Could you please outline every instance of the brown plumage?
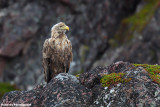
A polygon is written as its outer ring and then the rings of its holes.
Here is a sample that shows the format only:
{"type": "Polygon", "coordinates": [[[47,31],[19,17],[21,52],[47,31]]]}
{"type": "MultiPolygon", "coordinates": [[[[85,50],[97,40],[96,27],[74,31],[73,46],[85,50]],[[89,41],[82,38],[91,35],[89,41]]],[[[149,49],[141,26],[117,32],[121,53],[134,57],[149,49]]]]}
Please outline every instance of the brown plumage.
{"type": "Polygon", "coordinates": [[[59,23],[55,25],[51,28],[51,38],[45,40],[43,47],[43,66],[44,70],[45,80],[47,83],[57,74],[62,72],[66,72],[67,73],[69,69],[71,61],[72,61],[72,45],[70,41],[67,37],[65,33],[66,30],[69,30],[69,27],[67,26],[62,22],[59,23]]]}

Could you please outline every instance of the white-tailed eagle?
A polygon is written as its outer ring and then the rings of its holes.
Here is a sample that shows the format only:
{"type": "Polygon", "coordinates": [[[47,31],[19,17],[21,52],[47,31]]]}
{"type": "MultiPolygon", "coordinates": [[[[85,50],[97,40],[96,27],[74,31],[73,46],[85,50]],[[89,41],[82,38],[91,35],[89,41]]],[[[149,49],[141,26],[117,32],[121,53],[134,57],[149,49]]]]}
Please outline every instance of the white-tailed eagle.
{"type": "Polygon", "coordinates": [[[47,83],[57,74],[62,72],[66,72],[66,74],[69,70],[71,61],[72,61],[72,45],[70,41],[70,39],[69,41],[66,34],[65,33],[67,29],[69,32],[69,27],[67,26],[62,22],[59,23],[55,25],[51,28],[51,38],[45,40],[43,47],[43,66],[44,70],[45,80],[47,83]]]}

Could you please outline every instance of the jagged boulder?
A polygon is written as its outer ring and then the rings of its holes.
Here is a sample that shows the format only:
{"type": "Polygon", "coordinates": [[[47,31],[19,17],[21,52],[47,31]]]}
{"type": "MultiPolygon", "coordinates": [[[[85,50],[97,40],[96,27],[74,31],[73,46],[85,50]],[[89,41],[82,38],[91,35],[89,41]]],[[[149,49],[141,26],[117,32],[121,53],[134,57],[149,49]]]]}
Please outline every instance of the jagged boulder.
{"type": "MultiPolygon", "coordinates": [[[[46,85],[40,85],[33,89],[34,90],[26,91],[13,91],[8,93],[4,95],[1,101],[1,104],[29,104],[37,106],[52,106],[56,107],[67,106],[80,107],[91,106],[98,106],[96,107],[102,106],[107,107],[105,106],[117,107],[140,106],[148,106],[148,107],[152,106],[156,107],[160,106],[160,88],[158,84],[158,83],[153,82],[153,81],[150,77],[149,73],[144,68],[140,67],[136,67],[133,65],[129,63],[120,61],[121,62],[118,62],[114,63],[106,68],[104,67],[97,67],[96,69],[83,73],[78,77],[76,77],[72,75],[64,73],[59,74],[55,77],[46,85]],[[113,84],[112,83],[107,87],[103,87],[101,81],[102,83],[102,78],[107,75],[113,74],[113,73],[117,74],[120,73],[124,73],[123,79],[131,78],[130,81],[122,83],[121,82],[117,82],[113,84]]],[[[119,78],[115,79],[119,80],[119,78]]]]}
{"type": "Polygon", "coordinates": [[[8,93],[3,97],[2,102],[4,104],[31,104],[32,106],[37,105],[35,106],[40,106],[44,105],[48,107],[53,106],[62,106],[81,105],[87,105],[92,96],[92,92],[88,89],[82,85],[80,85],[79,80],[74,76],[68,74],[62,73],[61,73],[51,80],[48,84],[44,86],[40,85],[33,89],[34,90],[26,91],[13,91],[8,93]]]}

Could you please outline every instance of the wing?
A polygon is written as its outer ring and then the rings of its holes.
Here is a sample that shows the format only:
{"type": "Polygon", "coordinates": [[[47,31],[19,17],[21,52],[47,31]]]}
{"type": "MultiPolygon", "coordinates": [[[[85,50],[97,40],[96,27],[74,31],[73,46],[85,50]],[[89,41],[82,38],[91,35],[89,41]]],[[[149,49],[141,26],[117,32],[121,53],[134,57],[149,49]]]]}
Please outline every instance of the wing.
{"type": "Polygon", "coordinates": [[[51,72],[52,74],[50,64],[51,63],[50,52],[51,51],[50,48],[51,48],[49,43],[49,39],[46,39],[44,43],[42,53],[43,53],[42,62],[44,70],[45,80],[47,83],[51,80],[51,72]]]}
{"type": "Polygon", "coordinates": [[[69,49],[69,55],[68,56],[69,62],[72,62],[73,57],[72,50],[72,45],[69,39],[68,43],[69,49]]]}
{"type": "Polygon", "coordinates": [[[65,50],[65,61],[64,65],[66,70],[64,71],[68,72],[70,67],[70,63],[72,62],[72,56],[73,58],[72,51],[72,45],[70,41],[68,39],[66,43],[67,44],[67,48],[65,50]]]}

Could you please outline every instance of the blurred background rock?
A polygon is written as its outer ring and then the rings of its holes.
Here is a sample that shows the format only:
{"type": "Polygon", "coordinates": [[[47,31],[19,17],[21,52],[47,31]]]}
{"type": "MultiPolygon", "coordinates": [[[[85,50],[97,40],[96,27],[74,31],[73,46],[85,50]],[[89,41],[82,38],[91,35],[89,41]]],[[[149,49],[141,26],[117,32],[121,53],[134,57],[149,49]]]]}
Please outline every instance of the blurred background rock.
{"type": "Polygon", "coordinates": [[[71,41],[73,46],[73,61],[71,64],[70,73],[75,74],[82,72],[86,72],[89,70],[98,66],[107,66],[116,61],[121,60],[135,63],[160,64],[160,1],[158,0],[86,0],[0,0],[0,82],[8,82],[15,85],[22,90],[26,90],[31,89],[40,83],[44,82],[42,62],[42,50],[43,44],[46,39],[50,37],[50,30],[53,25],[61,21],[65,22],[70,28],[70,31],[66,33],[68,37],[71,41]]]}

